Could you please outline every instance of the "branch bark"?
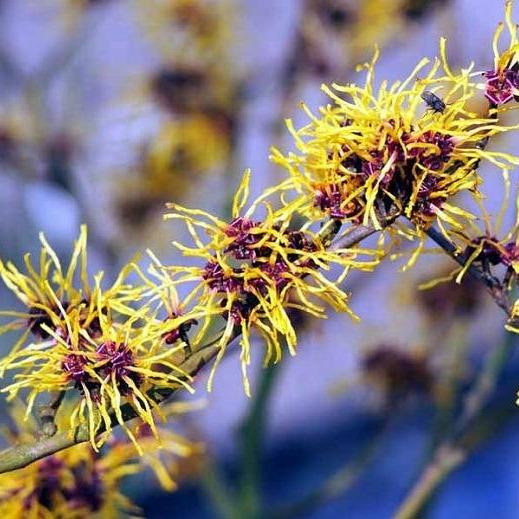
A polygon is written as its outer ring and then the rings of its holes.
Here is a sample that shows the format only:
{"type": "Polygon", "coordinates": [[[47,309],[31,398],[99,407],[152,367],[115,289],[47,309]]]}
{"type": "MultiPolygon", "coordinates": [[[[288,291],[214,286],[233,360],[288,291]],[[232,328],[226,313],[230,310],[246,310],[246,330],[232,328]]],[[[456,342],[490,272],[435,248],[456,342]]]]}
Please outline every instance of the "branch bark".
{"type": "Polygon", "coordinates": [[[427,467],[422,476],[410,493],[409,497],[395,515],[393,519],[411,519],[417,517],[421,510],[424,504],[440,483],[449,474],[461,464],[465,458],[465,454],[461,449],[448,445],[450,446],[442,446],[438,451],[432,463],[427,467]]]}

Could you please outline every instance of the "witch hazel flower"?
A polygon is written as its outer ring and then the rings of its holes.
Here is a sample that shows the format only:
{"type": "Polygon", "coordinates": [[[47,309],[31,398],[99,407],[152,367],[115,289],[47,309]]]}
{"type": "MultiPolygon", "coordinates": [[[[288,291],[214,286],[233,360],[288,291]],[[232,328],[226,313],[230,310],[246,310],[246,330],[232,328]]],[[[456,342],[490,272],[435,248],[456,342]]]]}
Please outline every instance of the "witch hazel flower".
{"type": "Polygon", "coordinates": [[[354,225],[362,224],[381,229],[384,215],[390,213],[407,217],[419,236],[436,221],[444,233],[463,228],[464,221],[474,217],[453,200],[456,195],[465,192],[476,198],[480,196],[478,190],[481,179],[477,172],[478,163],[484,159],[501,169],[517,165],[519,159],[513,155],[485,150],[485,144],[491,136],[514,128],[501,125],[494,116],[482,116],[472,112],[468,103],[476,94],[480,85],[475,80],[474,63],[458,72],[452,72],[447,60],[446,42],[443,38],[440,43],[440,55],[430,66],[427,58],[422,59],[404,80],[389,84],[384,81],[375,89],[375,66],[378,59],[378,50],[371,61],[357,68],[366,71],[365,84],[323,85],[322,89],[332,102],[320,107],[315,114],[302,104],[310,122],[297,130],[289,119],[286,124],[294,139],[296,150],[285,154],[276,149],[272,149],[271,160],[288,170],[294,190],[306,199],[299,209],[303,217],[316,222],[326,216],[354,225]],[[441,110],[431,110],[424,98],[437,97],[442,92],[441,110]]]}
{"type": "Polygon", "coordinates": [[[513,2],[510,0],[506,2],[505,15],[505,24],[499,23],[495,33],[493,41],[494,59],[494,68],[483,73],[486,79],[485,90],[485,95],[491,106],[498,107],[505,104],[514,99],[519,100],[519,44],[517,34],[517,25],[512,22],[512,10],[513,2]],[[510,40],[508,47],[505,51],[500,53],[498,45],[506,23],[510,40]]]}
{"type": "Polygon", "coordinates": [[[248,202],[250,174],[247,170],[234,198],[232,215],[229,222],[198,209],[190,209],[174,204],[168,204],[172,211],[165,218],[180,220],[186,224],[194,245],[188,246],[174,241],[175,246],[186,256],[201,260],[200,266],[172,266],[167,269],[174,285],[190,284],[192,288],[183,303],[186,307],[192,304],[186,314],[202,320],[194,342],[198,344],[214,320],[221,320],[224,327],[219,343],[220,351],[209,380],[211,386],[216,367],[223,356],[231,339],[241,333],[241,360],[245,392],[250,393],[247,370],[250,360],[252,331],[259,333],[266,345],[265,362],[279,362],[285,346],[292,355],[296,352],[297,334],[288,312],[292,307],[321,318],[326,317],[325,305],[354,316],[348,305],[349,296],[340,285],[350,269],[370,270],[378,263],[378,252],[358,249],[328,251],[320,235],[310,230],[308,226],[296,227],[294,222],[301,199],[275,210],[267,199],[283,194],[286,188],[284,184],[269,189],[244,209],[248,202]],[[337,266],[338,273],[331,274],[331,265],[337,266]],[[257,213],[264,213],[263,218],[257,217],[257,213]]]}

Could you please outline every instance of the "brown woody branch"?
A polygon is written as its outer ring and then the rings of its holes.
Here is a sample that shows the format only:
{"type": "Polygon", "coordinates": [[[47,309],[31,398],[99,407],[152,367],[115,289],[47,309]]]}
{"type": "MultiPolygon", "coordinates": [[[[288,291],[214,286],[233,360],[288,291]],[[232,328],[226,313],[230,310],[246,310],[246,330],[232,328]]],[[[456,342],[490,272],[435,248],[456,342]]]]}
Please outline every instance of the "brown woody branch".
{"type": "MultiPolygon", "coordinates": [[[[507,293],[506,287],[489,272],[473,264],[467,270],[468,274],[484,284],[491,296],[499,307],[510,317],[511,305],[507,293]]],[[[432,227],[426,231],[428,236],[448,254],[453,259],[462,267],[465,265],[466,259],[464,255],[459,253],[454,244],[438,231],[432,227]]]]}
{"type": "MultiPolygon", "coordinates": [[[[84,424],[71,433],[63,432],[36,442],[22,444],[7,449],[0,453],[0,474],[22,468],[38,460],[62,450],[89,440],[88,426],[84,424]]],[[[343,249],[352,247],[368,237],[380,231],[372,226],[357,226],[332,243],[332,241],[339,231],[341,226],[337,221],[331,221],[323,226],[320,235],[323,242],[330,245],[331,250],[343,249]]],[[[218,343],[221,333],[207,342],[204,347],[191,354],[179,367],[190,376],[194,376],[214,359],[220,350],[218,343]]],[[[505,293],[497,280],[481,269],[473,265],[467,270],[470,274],[485,284],[498,305],[508,313],[510,305],[505,293]]],[[[453,244],[432,228],[427,234],[462,266],[462,261],[453,244]]],[[[152,390],[149,395],[159,404],[172,396],[181,389],[160,388],[152,390]]],[[[121,408],[124,421],[128,421],[138,416],[131,404],[125,404],[121,408]]],[[[398,218],[399,214],[392,214],[384,220],[382,227],[390,225],[398,218]]],[[[233,335],[230,342],[240,336],[237,330],[233,335]]],[[[116,418],[112,416],[112,426],[118,426],[116,418]]]]}

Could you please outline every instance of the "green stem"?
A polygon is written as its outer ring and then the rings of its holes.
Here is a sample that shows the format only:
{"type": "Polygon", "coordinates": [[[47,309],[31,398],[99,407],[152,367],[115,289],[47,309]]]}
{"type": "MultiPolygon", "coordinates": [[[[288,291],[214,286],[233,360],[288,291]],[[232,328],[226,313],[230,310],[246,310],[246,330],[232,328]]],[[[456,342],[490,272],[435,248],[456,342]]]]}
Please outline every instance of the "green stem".
{"type": "Polygon", "coordinates": [[[447,358],[443,368],[439,374],[438,383],[438,387],[442,387],[442,392],[439,399],[435,418],[430,446],[428,450],[428,457],[432,454],[438,446],[445,438],[445,434],[456,419],[456,410],[459,406],[460,382],[466,367],[466,358],[468,343],[468,324],[463,320],[454,320],[451,325],[446,335],[442,340],[446,346],[447,358]]]}
{"type": "Polygon", "coordinates": [[[460,449],[455,448],[451,446],[441,446],[437,451],[433,460],[427,467],[407,498],[394,516],[394,519],[414,519],[419,517],[423,508],[440,484],[456,468],[465,460],[465,453],[460,449]]]}
{"type": "Polygon", "coordinates": [[[200,483],[211,502],[215,510],[221,517],[226,519],[235,517],[234,504],[234,497],[231,491],[227,486],[224,478],[218,469],[214,460],[207,460],[204,466],[200,479],[200,483]]]}
{"type": "Polygon", "coordinates": [[[280,364],[274,364],[262,370],[258,389],[251,403],[249,412],[240,428],[239,433],[241,444],[241,463],[242,471],[240,485],[239,508],[241,517],[246,517],[250,519],[261,517],[261,456],[269,402],[280,368],[280,364]]]}
{"type": "Polygon", "coordinates": [[[505,364],[517,342],[516,334],[506,332],[501,346],[492,350],[484,364],[481,372],[464,401],[462,413],[454,431],[454,436],[459,436],[470,424],[486,404],[491,393],[495,386],[505,364]]]}

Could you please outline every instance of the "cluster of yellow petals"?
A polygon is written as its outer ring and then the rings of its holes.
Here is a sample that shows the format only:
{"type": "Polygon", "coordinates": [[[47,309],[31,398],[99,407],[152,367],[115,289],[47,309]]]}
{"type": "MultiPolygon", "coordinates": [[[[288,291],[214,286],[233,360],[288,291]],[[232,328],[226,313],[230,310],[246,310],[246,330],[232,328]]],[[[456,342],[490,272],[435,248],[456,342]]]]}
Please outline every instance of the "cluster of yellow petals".
{"type": "Polygon", "coordinates": [[[246,172],[234,199],[231,221],[225,221],[199,209],[190,209],[174,204],[168,204],[172,212],[166,215],[166,219],[178,219],[184,221],[193,239],[193,246],[174,243],[184,256],[200,259],[201,265],[168,267],[170,282],[176,286],[186,283],[194,285],[182,303],[193,307],[176,321],[177,325],[190,319],[203,320],[193,344],[198,344],[216,317],[224,317],[225,327],[220,340],[220,354],[214,367],[225,353],[227,344],[237,331],[241,333],[241,357],[246,393],[250,391],[246,371],[247,366],[250,362],[251,330],[257,330],[266,343],[265,363],[279,362],[285,343],[291,354],[295,354],[297,338],[290,316],[290,309],[299,310],[320,318],[326,317],[326,305],[354,316],[348,305],[349,296],[340,285],[351,268],[371,271],[380,259],[378,251],[356,248],[328,250],[325,236],[329,228],[336,224],[332,221],[319,232],[312,231],[309,223],[294,228],[294,216],[300,204],[301,198],[275,211],[267,199],[284,192],[283,184],[267,190],[244,211],[249,197],[249,173],[246,172]],[[340,267],[337,273],[330,268],[334,265],[340,267]],[[256,220],[258,213],[264,216],[256,220]]]}
{"type": "Polygon", "coordinates": [[[222,129],[222,123],[215,117],[195,113],[165,123],[150,144],[137,168],[134,172],[119,179],[115,188],[118,206],[123,218],[128,217],[128,223],[134,224],[135,213],[142,218],[147,216],[147,212],[156,207],[161,210],[166,201],[184,196],[192,191],[202,177],[221,168],[229,156],[230,146],[229,137],[222,129]]]}
{"type": "MultiPolygon", "coordinates": [[[[285,154],[273,148],[272,160],[286,169],[289,177],[249,202],[250,173],[246,172],[234,198],[231,217],[228,221],[200,209],[190,209],[171,202],[166,219],[184,223],[191,243],[173,242],[177,249],[196,264],[165,265],[152,253],[147,275],[137,266],[130,263],[108,289],[101,289],[102,273],[96,274],[92,288],[87,275],[86,230],[83,226],[67,269],[63,269],[57,256],[43,236],[39,270],[25,257],[27,273],[0,261],[0,277],[27,308],[25,312],[4,312],[0,315],[14,319],[0,328],[0,333],[25,329],[10,353],[0,361],[0,376],[15,370],[14,380],[2,390],[12,399],[24,393],[27,417],[42,393],[68,393],[73,405],[65,410],[67,427],[87,426],[94,451],[99,448],[117,423],[142,453],[141,439],[126,423],[123,407],[131,408],[154,438],[159,437],[155,418],[161,414],[153,394],[159,389],[191,391],[190,378],[179,366],[186,356],[204,347],[209,331],[220,330],[218,355],[209,379],[209,386],[231,340],[241,334],[241,362],[245,391],[251,393],[247,374],[254,332],[265,342],[265,363],[279,362],[285,348],[295,355],[298,339],[291,312],[299,311],[325,319],[330,308],[354,317],[343,282],[351,270],[373,270],[383,258],[383,237],[375,249],[331,243],[361,224],[382,231],[387,214],[409,220],[413,224],[407,235],[414,238],[436,222],[447,239],[467,255],[467,265],[453,273],[460,281],[470,264],[482,260],[488,242],[517,275],[519,268],[518,223],[499,241],[490,227],[479,233],[474,215],[459,204],[457,195],[464,193],[481,203],[479,163],[483,160],[502,170],[509,193],[508,170],[519,163],[519,157],[486,148],[489,138],[519,127],[502,125],[493,105],[483,115],[470,108],[482,90],[481,75],[472,65],[453,73],[447,62],[445,40],[441,41],[439,59],[421,60],[404,81],[391,84],[384,81],[376,88],[375,65],[379,54],[359,68],[367,73],[365,84],[322,86],[330,101],[315,114],[302,105],[311,122],[299,129],[287,120],[296,150],[285,154]],[[136,285],[126,281],[130,271],[141,281],[136,285]]],[[[165,181],[166,157],[198,139],[197,147],[186,157],[203,170],[219,155],[222,144],[203,137],[211,133],[202,118],[191,127],[169,126],[150,161],[157,173],[155,189],[165,181]]],[[[516,62],[517,38],[513,35],[510,50],[496,57],[496,68],[516,62]]],[[[515,304],[508,328],[517,331],[513,320],[519,316],[519,303],[515,304]]],[[[511,3],[507,3],[507,21],[511,34],[516,35],[510,21],[511,3]]]]}
{"type": "Polygon", "coordinates": [[[189,63],[201,61],[210,63],[215,55],[222,57],[229,47],[229,41],[232,37],[231,22],[235,16],[233,11],[236,7],[231,0],[224,0],[216,2],[209,0],[155,0],[145,3],[135,0],[133,4],[137,20],[142,26],[148,36],[164,54],[178,61],[184,60],[189,63]]]}
{"type": "Polygon", "coordinates": [[[171,332],[171,327],[143,297],[147,285],[135,286],[123,281],[134,265],[125,267],[115,283],[105,292],[101,287],[102,272],[95,275],[95,287],[91,289],[88,281],[86,259],[86,230],[83,226],[68,268],[65,274],[55,253],[43,236],[39,273],[35,270],[26,256],[27,274],[23,274],[12,264],[0,264],[2,277],[7,285],[31,311],[3,313],[17,318],[3,327],[3,331],[24,327],[24,331],[12,351],[0,360],[0,376],[15,370],[14,380],[1,390],[12,400],[22,392],[27,401],[26,416],[30,415],[37,398],[47,393],[66,392],[73,395],[74,406],[69,418],[70,431],[83,424],[88,426],[92,446],[96,448],[106,440],[115,423],[121,425],[141,453],[139,443],[125,424],[121,406],[128,403],[158,439],[155,423],[156,406],[152,391],[158,389],[184,389],[191,391],[189,375],[177,366],[184,358],[184,343],[177,341],[175,345],[165,344],[164,335],[171,332]],[[75,286],[77,265],[80,265],[80,287],[75,286]],[[141,303],[140,308],[134,308],[136,301],[141,303]],[[97,438],[100,429],[106,433],[97,438]]]}
{"type": "Polygon", "coordinates": [[[322,87],[333,103],[321,107],[317,116],[302,104],[311,122],[296,130],[290,120],[286,122],[294,140],[297,151],[284,154],[276,149],[272,149],[272,160],[288,170],[295,189],[307,198],[301,210],[305,217],[319,221],[326,214],[354,223],[370,224],[380,229],[381,206],[390,207],[411,219],[418,228],[426,228],[435,220],[440,225],[462,228],[459,218],[473,218],[468,212],[453,203],[453,196],[465,191],[477,197],[480,178],[476,170],[482,158],[502,169],[518,164],[519,159],[513,155],[485,150],[486,143],[491,136],[513,129],[500,124],[491,112],[482,116],[470,110],[470,103],[481,89],[473,76],[481,76],[472,65],[454,74],[446,61],[445,39],[441,41],[441,58],[434,61],[428,72],[423,71],[430,61],[423,58],[406,80],[389,85],[384,80],[375,91],[374,65],[378,57],[377,52],[372,61],[361,66],[367,71],[365,85],[335,85],[322,87]],[[439,109],[427,105],[421,95],[431,95],[440,102],[439,109]],[[441,67],[444,75],[437,75],[441,67]]]}
{"type": "Polygon", "coordinates": [[[37,269],[33,264],[29,253],[24,256],[25,274],[11,262],[4,263],[0,259],[0,276],[4,283],[26,308],[26,312],[18,311],[0,311],[0,318],[13,318],[8,322],[0,326],[0,334],[15,330],[24,329],[23,334],[13,348],[14,352],[33,342],[32,336],[44,339],[50,336],[43,326],[58,330],[66,330],[72,326],[79,327],[94,332],[98,329],[100,314],[129,316],[133,314],[132,304],[140,299],[142,289],[129,284],[126,279],[131,267],[125,266],[109,288],[101,291],[101,285],[104,275],[101,270],[94,278],[94,287],[90,283],[87,271],[87,228],[83,225],[77,238],[68,267],[64,269],[56,253],[49,244],[44,235],[40,233],[40,240],[42,245],[37,269]]]}

